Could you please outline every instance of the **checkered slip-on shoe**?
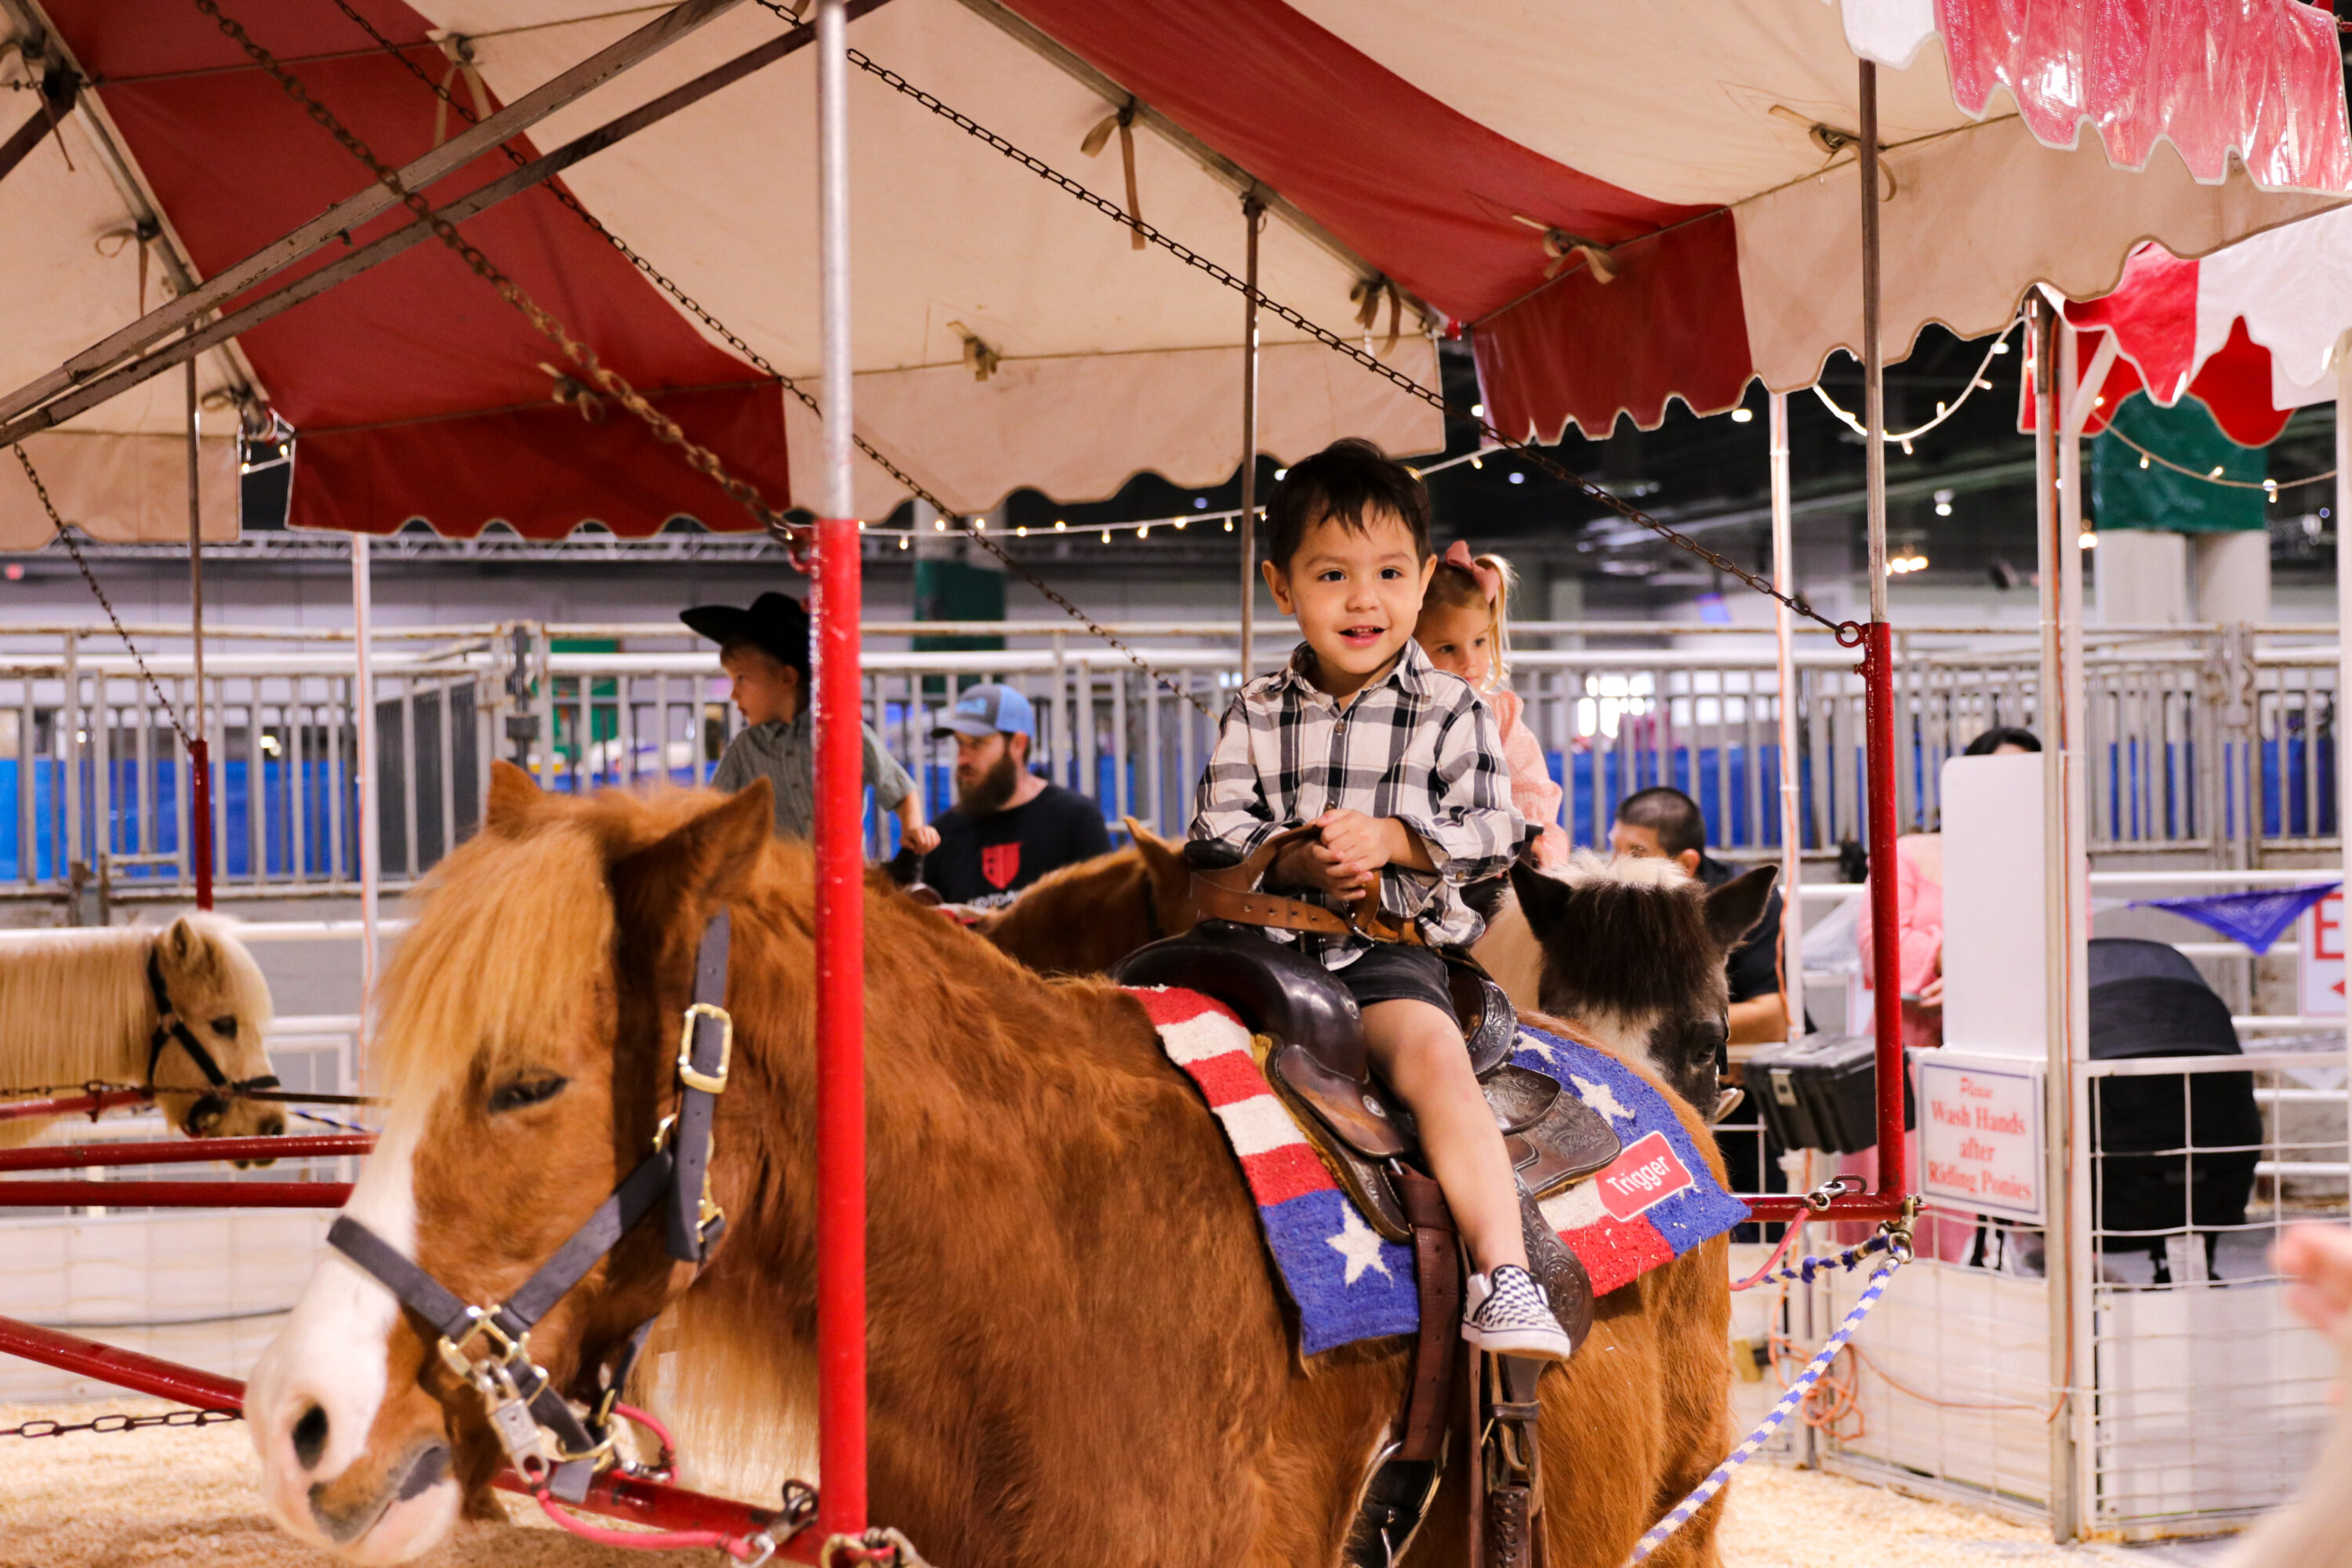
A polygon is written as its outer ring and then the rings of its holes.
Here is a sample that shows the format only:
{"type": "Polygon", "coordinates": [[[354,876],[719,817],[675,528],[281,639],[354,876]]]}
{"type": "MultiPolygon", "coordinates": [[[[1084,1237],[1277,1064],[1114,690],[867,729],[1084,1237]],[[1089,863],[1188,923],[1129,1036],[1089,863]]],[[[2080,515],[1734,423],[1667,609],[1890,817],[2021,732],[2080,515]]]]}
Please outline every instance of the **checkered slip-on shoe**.
{"type": "Polygon", "coordinates": [[[1491,1353],[1566,1362],[1571,1358],[1575,1346],[1554,1315],[1544,1289],[1524,1268],[1506,1264],[1485,1275],[1469,1276],[1467,1303],[1462,1331],[1465,1341],[1491,1353]]]}

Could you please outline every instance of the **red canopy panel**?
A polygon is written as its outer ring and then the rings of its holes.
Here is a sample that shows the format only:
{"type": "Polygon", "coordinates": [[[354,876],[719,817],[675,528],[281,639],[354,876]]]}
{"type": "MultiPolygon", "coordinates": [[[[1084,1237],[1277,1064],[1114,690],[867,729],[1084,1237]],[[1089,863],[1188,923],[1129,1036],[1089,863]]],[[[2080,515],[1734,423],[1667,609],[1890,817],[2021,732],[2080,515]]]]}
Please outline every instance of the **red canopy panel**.
{"type": "MultiPolygon", "coordinates": [[[[572,375],[577,368],[443,244],[431,241],[243,334],[239,340],[278,410],[300,434],[290,520],[295,526],[384,534],[420,516],[446,535],[472,536],[496,520],[531,538],[560,537],[592,518],[624,536],[646,536],[682,511],[719,531],[757,529],[759,521],[619,405],[558,405],[549,365],[572,375]]],[[[366,184],[369,172],[194,8],[56,0],[48,12],[79,57],[169,221],[203,274],[221,269],[366,184]]],[[[745,363],[706,342],[636,269],[541,187],[468,222],[465,237],[574,334],[780,509],[790,496],[781,391],[745,363]]],[[[396,167],[431,148],[438,100],[430,87],[387,56],[303,59],[371,47],[366,33],[332,8],[282,0],[247,0],[238,17],[377,157],[396,167]]],[[[419,15],[391,0],[361,0],[367,17],[436,81],[447,68],[419,15]]],[[[431,188],[436,206],[505,172],[505,159],[485,157],[431,188]]],[[[353,235],[362,244],[406,217],[394,212],[353,235]]],[[[265,291],[299,275],[295,268],[259,286],[265,291]]]]}

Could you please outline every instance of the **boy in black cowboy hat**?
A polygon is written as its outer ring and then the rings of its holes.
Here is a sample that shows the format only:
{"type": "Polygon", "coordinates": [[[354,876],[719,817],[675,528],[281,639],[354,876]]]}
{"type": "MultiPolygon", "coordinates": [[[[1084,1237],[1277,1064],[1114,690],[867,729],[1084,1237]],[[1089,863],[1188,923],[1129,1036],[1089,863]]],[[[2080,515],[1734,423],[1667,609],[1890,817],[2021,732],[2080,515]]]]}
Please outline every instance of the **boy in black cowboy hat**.
{"type": "MultiPolygon", "coordinates": [[[[682,611],[680,618],[690,629],[720,644],[720,664],[731,681],[731,697],[747,723],[723,754],[711,781],[713,788],[730,793],[764,775],[774,784],[775,830],[780,837],[805,838],[811,836],[814,809],[813,731],[810,715],[810,625],[803,605],[785,595],[761,593],[747,609],[727,605],[699,606],[682,611]]],[[[864,782],[874,789],[878,805],[898,816],[903,846],[923,854],[939,845],[939,835],[926,822],[920,795],[906,770],[887,754],[871,726],[863,725],[864,782]]]]}

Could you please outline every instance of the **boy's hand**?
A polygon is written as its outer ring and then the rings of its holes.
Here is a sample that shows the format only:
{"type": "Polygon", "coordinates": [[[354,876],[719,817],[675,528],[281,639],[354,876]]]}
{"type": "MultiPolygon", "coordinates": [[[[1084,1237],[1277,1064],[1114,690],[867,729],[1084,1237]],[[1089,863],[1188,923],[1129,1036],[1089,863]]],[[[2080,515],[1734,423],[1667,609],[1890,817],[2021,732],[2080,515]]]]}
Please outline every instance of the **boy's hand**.
{"type": "Polygon", "coordinates": [[[901,827],[901,847],[919,854],[927,854],[937,848],[940,842],[940,836],[935,828],[926,823],[901,827]]]}
{"type": "Polygon", "coordinates": [[[2273,1267],[2294,1280],[2285,1295],[2289,1306],[2315,1330],[2340,1336],[2352,1306],[2352,1231],[2342,1226],[2305,1224],[2285,1230],[2273,1249],[2273,1267]]]}
{"type": "Polygon", "coordinates": [[[1399,824],[1390,819],[1375,819],[1355,810],[1340,809],[1326,812],[1311,825],[1320,831],[1322,847],[1331,856],[1336,878],[1346,885],[1329,889],[1359,897],[1376,887],[1382,869],[1397,858],[1396,842],[1402,829],[1399,824]]]}
{"type": "Polygon", "coordinates": [[[1281,882],[1307,886],[1341,898],[1360,898],[1369,879],[1361,872],[1349,869],[1328,845],[1304,840],[1282,851],[1273,870],[1281,882]]]}

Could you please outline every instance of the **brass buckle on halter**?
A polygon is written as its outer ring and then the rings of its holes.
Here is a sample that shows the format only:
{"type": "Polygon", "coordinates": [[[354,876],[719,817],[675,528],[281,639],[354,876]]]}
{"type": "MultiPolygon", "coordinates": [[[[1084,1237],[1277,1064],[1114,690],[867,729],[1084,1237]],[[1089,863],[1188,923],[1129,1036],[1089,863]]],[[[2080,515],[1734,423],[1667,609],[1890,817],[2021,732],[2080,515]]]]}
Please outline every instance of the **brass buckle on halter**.
{"type": "Polygon", "coordinates": [[[688,1087],[715,1095],[723,1093],[727,1086],[731,1058],[732,1031],[731,1016],[724,1007],[697,1001],[685,1010],[676,1068],[678,1078],[688,1087]],[[722,1028],[720,1058],[716,1075],[705,1075],[693,1065],[692,1053],[698,1019],[705,1016],[718,1021],[722,1028]]]}
{"type": "Polygon", "coordinates": [[[454,1340],[444,1334],[436,1347],[445,1365],[461,1381],[473,1382],[479,1369],[465,1352],[477,1338],[487,1334],[493,1342],[497,1353],[494,1364],[510,1364],[518,1361],[529,1363],[529,1332],[510,1337],[492,1321],[496,1308],[487,1312],[478,1307],[467,1307],[468,1327],[454,1340]]]}

